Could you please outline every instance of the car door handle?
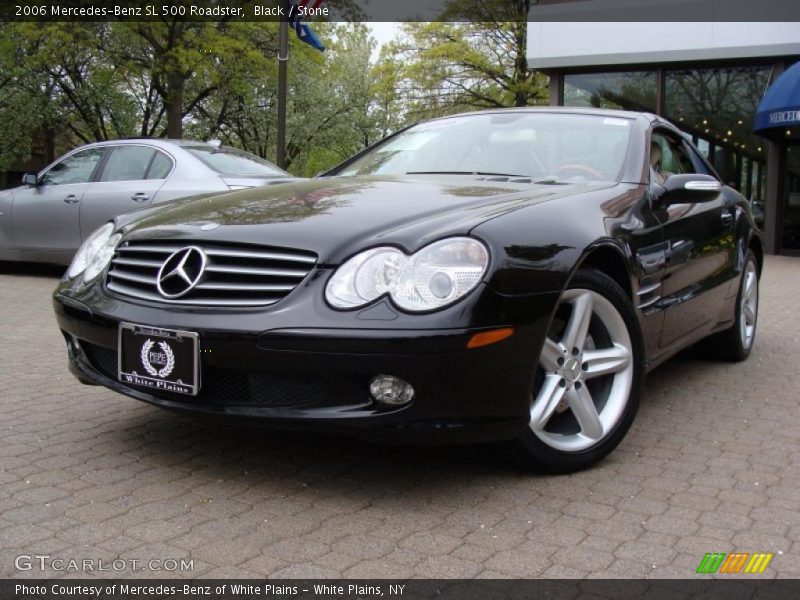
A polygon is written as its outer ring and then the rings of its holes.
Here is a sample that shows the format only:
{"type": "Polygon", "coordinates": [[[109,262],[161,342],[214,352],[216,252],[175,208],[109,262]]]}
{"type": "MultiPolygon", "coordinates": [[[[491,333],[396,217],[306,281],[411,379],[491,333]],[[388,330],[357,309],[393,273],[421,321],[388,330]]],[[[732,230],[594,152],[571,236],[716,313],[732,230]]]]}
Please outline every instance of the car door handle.
{"type": "Polygon", "coordinates": [[[150,199],[150,195],[143,193],[136,193],[130,198],[134,201],[137,202],[141,202],[146,201],[150,199]]]}
{"type": "Polygon", "coordinates": [[[80,199],[76,196],[77,195],[71,194],[62,199],[66,203],[71,204],[79,202],[80,199]]]}
{"type": "Polygon", "coordinates": [[[731,224],[733,220],[733,215],[730,211],[726,210],[722,212],[721,219],[723,226],[727,226],[731,224]]]}

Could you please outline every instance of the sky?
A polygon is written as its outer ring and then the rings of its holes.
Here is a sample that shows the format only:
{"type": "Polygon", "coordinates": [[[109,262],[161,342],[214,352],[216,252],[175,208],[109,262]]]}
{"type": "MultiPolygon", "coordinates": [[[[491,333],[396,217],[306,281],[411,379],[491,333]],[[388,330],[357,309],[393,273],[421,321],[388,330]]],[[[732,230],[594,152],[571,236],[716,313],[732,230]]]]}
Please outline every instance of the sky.
{"type": "Polygon", "coordinates": [[[365,24],[370,30],[372,36],[377,41],[377,45],[372,55],[373,62],[377,57],[382,46],[391,41],[399,30],[399,23],[395,22],[366,22],[365,24]]]}

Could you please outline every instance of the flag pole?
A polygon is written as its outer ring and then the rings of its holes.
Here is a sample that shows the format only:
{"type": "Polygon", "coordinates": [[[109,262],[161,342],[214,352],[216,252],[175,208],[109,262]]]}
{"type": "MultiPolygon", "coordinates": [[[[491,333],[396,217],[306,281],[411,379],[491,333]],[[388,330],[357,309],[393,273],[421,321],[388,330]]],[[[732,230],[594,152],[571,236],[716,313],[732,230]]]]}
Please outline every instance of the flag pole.
{"type": "Polygon", "coordinates": [[[288,37],[289,19],[289,0],[281,0],[280,4],[285,15],[281,16],[279,33],[278,78],[277,153],[276,152],[277,163],[280,168],[285,168],[286,160],[286,126],[287,92],[288,37]]]}

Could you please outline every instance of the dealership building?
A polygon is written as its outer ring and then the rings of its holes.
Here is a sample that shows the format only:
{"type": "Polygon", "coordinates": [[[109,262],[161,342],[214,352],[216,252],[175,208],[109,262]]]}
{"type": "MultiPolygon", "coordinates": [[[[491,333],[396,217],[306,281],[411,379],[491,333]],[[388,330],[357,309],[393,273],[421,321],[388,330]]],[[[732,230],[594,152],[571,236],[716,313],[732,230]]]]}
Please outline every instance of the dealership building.
{"type": "MultiPolygon", "coordinates": [[[[553,105],[613,108],[651,112],[666,117],[688,133],[724,179],[751,200],[764,229],[766,245],[769,253],[800,254],[800,67],[790,68],[800,60],[800,24],[794,22],[593,22],[575,20],[567,13],[562,20],[552,15],[576,5],[562,0],[541,0],[529,17],[527,58],[531,67],[550,74],[550,101],[553,105]],[[764,97],[774,84],[776,93],[764,97]],[[759,112],[759,125],[756,133],[756,116],[759,112]]],[[[669,20],[669,11],[663,11],[664,20],[669,20]]]]}

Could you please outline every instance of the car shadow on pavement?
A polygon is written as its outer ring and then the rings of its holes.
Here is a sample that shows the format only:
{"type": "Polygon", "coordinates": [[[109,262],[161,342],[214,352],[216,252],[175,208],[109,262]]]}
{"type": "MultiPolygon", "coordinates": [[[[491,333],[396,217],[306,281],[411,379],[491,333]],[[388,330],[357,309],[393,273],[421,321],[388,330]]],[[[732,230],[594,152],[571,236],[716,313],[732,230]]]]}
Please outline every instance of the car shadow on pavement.
{"type": "Polygon", "coordinates": [[[160,456],[188,456],[182,466],[193,472],[201,468],[204,477],[219,481],[232,479],[245,480],[248,486],[268,491],[274,484],[282,489],[288,482],[299,488],[310,487],[323,488],[331,492],[367,486],[371,496],[383,489],[388,493],[419,493],[423,488],[437,495],[442,489],[487,479],[501,481],[513,476],[528,479],[533,475],[509,459],[498,444],[418,445],[383,444],[351,437],[305,431],[272,429],[148,409],[125,420],[126,440],[134,447],[146,440],[147,456],[139,459],[160,462],[160,456]]]}
{"type": "MultiPolygon", "coordinates": [[[[347,436],[298,430],[283,430],[251,425],[245,422],[179,414],[150,407],[139,407],[126,416],[117,430],[117,452],[139,454],[139,448],[146,448],[139,461],[156,468],[171,464],[218,482],[236,480],[268,494],[287,486],[323,488],[330,492],[366,486],[371,489],[370,496],[380,489],[388,493],[437,495],[445,491],[477,484],[504,485],[513,480],[549,479],[554,476],[529,471],[514,460],[501,444],[421,445],[405,445],[365,441],[347,436]]],[[[640,410],[646,413],[660,412],[666,405],[675,402],[670,393],[677,373],[692,372],[703,367],[689,349],[677,355],[649,375],[640,410]]],[[[622,446],[590,470],[592,479],[609,475],[630,457],[624,440],[622,446]]]]}

